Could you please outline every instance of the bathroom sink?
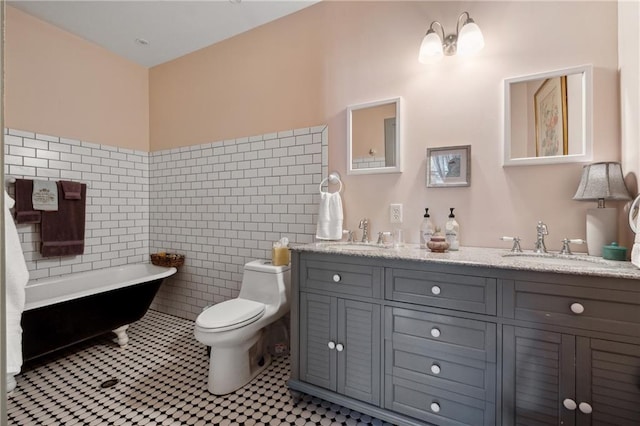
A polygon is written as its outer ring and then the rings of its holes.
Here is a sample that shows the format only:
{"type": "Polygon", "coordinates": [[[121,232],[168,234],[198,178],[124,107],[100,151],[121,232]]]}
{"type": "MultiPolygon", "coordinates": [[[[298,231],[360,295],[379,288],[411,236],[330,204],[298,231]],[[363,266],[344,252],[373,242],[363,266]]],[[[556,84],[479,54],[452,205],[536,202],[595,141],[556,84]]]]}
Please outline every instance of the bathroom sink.
{"type": "Polygon", "coordinates": [[[600,258],[594,257],[590,257],[583,255],[564,255],[548,253],[546,254],[524,253],[510,253],[502,255],[503,257],[512,259],[517,262],[522,262],[532,264],[555,266],[580,267],[616,268],[623,267],[625,263],[621,262],[610,261],[600,258]]]}
{"type": "Polygon", "coordinates": [[[358,243],[336,242],[332,242],[330,243],[317,243],[317,247],[323,247],[340,251],[375,251],[388,248],[387,246],[376,244],[358,243]]]}

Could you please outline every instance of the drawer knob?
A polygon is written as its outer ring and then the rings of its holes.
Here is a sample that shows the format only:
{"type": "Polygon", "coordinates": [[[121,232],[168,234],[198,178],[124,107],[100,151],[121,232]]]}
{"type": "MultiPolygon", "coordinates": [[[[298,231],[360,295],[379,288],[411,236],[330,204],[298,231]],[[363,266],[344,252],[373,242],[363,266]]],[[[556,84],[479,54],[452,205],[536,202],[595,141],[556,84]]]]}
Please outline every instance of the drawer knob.
{"type": "Polygon", "coordinates": [[[439,295],[441,292],[441,290],[439,286],[434,285],[431,289],[432,294],[437,295],[439,295]]]}
{"type": "Polygon", "coordinates": [[[430,368],[432,373],[436,375],[440,374],[441,370],[440,366],[436,364],[432,364],[431,368],[430,368]]]}
{"type": "Polygon", "coordinates": [[[572,411],[576,409],[577,407],[577,406],[576,402],[571,399],[568,398],[563,400],[563,405],[567,410],[571,410],[572,411]]]}
{"type": "Polygon", "coordinates": [[[440,337],[441,333],[439,329],[437,328],[432,328],[430,332],[431,336],[436,337],[440,337]]]}
{"type": "Polygon", "coordinates": [[[431,403],[430,407],[433,412],[436,413],[440,412],[440,405],[436,402],[432,402],[434,403],[431,403]]]}
{"type": "Polygon", "coordinates": [[[341,352],[345,349],[344,348],[343,344],[338,343],[336,346],[336,350],[339,352],[341,352]]]}
{"type": "Polygon", "coordinates": [[[570,307],[571,311],[576,314],[581,314],[583,313],[585,309],[583,305],[579,303],[572,303],[570,307]]]}
{"type": "Polygon", "coordinates": [[[336,283],[341,281],[341,276],[338,274],[334,274],[332,278],[335,283],[336,281],[336,283]]]}
{"type": "Polygon", "coordinates": [[[583,402],[581,402],[578,406],[579,410],[583,413],[588,414],[592,413],[592,408],[590,404],[583,402]]]}
{"type": "Polygon", "coordinates": [[[331,349],[332,350],[336,348],[336,346],[335,342],[331,341],[329,341],[327,345],[329,349],[331,349]]]}

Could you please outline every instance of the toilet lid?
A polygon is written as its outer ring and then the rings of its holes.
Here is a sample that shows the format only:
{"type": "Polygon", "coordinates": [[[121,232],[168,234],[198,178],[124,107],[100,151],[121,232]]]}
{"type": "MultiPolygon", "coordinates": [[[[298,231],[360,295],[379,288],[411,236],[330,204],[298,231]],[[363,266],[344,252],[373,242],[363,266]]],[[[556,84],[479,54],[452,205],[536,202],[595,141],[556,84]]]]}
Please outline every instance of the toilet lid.
{"type": "Polygon", "coordinates": [[[198,316],[196,323],[200,328],[214,329],[252,322],[258,319],[264,313],[265,304],[245,299],[232,299],[215,305],[207,309],[198,316]]]}

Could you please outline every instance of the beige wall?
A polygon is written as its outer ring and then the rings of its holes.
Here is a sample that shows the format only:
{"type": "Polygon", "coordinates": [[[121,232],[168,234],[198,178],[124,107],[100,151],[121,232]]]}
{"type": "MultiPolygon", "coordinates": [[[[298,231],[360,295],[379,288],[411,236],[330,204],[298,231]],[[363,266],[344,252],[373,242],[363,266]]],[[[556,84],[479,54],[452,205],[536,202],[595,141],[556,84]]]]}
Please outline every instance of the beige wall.
{"type": "Polygon", "coordinates": [[[403,202],[407,241],[417,242],[422,209],[429,206],[436,224],[444,224],[449,207],[457,207],[463,245],[505,246],[496,239],[502,235],[520,235],[526,248],[533,245],[536,221],[543,220],[550,226],[549,248],[558,249],[562,238],[585,237],[585,211],[592,203],[571,201],[583,168],[580,164],[502,168],[502,84],[504,78],[590,63],[594,65],[594,161],[620,160],[620,123],[617,66],[617,6],[615,2],[323,2],[271,24],[150,70],[151,150],[160,149],[322,123],[329,124],[329,167],[342,173],[344,184],[345,226],[355,230],[360,217],[371,217],[373,232],[390,229],[388,203],[403,202]],[[391,175],[346,176],[346,105],[403,96],[404,173],[391,175]],[[435,65],[424,66],[417,62],[417,51],[430,20],[441,20],[447,32],[454,31],[457,16],[467,9],[485,34],[486,48],[475,58],[450,57],[435,65]],[[472,144],[472,187],[448,189],[425,189],[425,152],[427,147],[472,144]]]}
{"type": "Polygon", "coordinates": [[[18,129],[145,151],[149,150],[148,70],[106,50],[11,7],[7,5],[5,53],[5,127],[18,129]]]}
{"type": "Polygon", "coordinates": [[[429,206],[436,222],[443,224],[449,207],[457,207],[463,245],[504,246],[496,238],[501,235],[520,235],[526,248],[532,246],[536,220],[545,220],[550,228],[549,247],[557,250],[563,237],[584,237],[584,213],[593,203],[571,201],[581,173],[580,164],[502,168],[502,86],[504,78],[589,63],[594,65],[594,161],[621,160],[620,107],[617,64],[618,12],[616,2],[322,2],[287,17],[154,68],[147,71],[79,39],[9,8],[7,43],[7,126],[150,151],[328,123],[329,127],[329,167],[342,173],[344,183],[345,227],[355,229],[360,218],[369,216],[374,232],[390,229],[388,203],[403,202],[407,241],[417,242],[422,209],[429,206]],[[346,176],[346,105],[403,96],[403,174],[346,176]],[[441,20],[448,33],[454,30],[457,16],[467,9],[485,34],[486,48],[474,58],[451,57],[429,67],[416,62],[420,41],[431,20],[441,20]],[[472,144],[472,187],[445,189],[425,188],[425,148],[472,144]]]}

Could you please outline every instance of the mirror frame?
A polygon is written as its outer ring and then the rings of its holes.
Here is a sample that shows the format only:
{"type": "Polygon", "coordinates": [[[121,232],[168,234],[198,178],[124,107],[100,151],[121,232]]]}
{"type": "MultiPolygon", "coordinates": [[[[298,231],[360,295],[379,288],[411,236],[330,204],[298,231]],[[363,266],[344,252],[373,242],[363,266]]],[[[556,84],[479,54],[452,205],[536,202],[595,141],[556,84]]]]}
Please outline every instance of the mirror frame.
{"type": "Polygon", "coordinates": [[[593,124],[592,120],[593,114],[593,66],[589,64],[574,67],[504,79],[504,103],[503,166],[530,165],[542,165],[581,162],[591,162],[593,157],[593,144],[592,135],[593,124]],[[582,87],[584,95],[583,111],[584,123],[584,137],[582,145],[582,153],[558,156],[511,158],[511,84],[566,75],[583,73],[582,87]]]}
{"type": "Polygon", "coordinates": [[[353,175],[390,173],[402,173],[401,128],[401,97],[395,97],[361,104],[351,105],[347,107],[347,175],[353,175]],[[396,124],[395,137],[396,165],[392,167],[382,167],[355,169],[353,167],[352,132],[352,123],[353,111],[382,105],[395,103],[396,109],[396,124]]]}

